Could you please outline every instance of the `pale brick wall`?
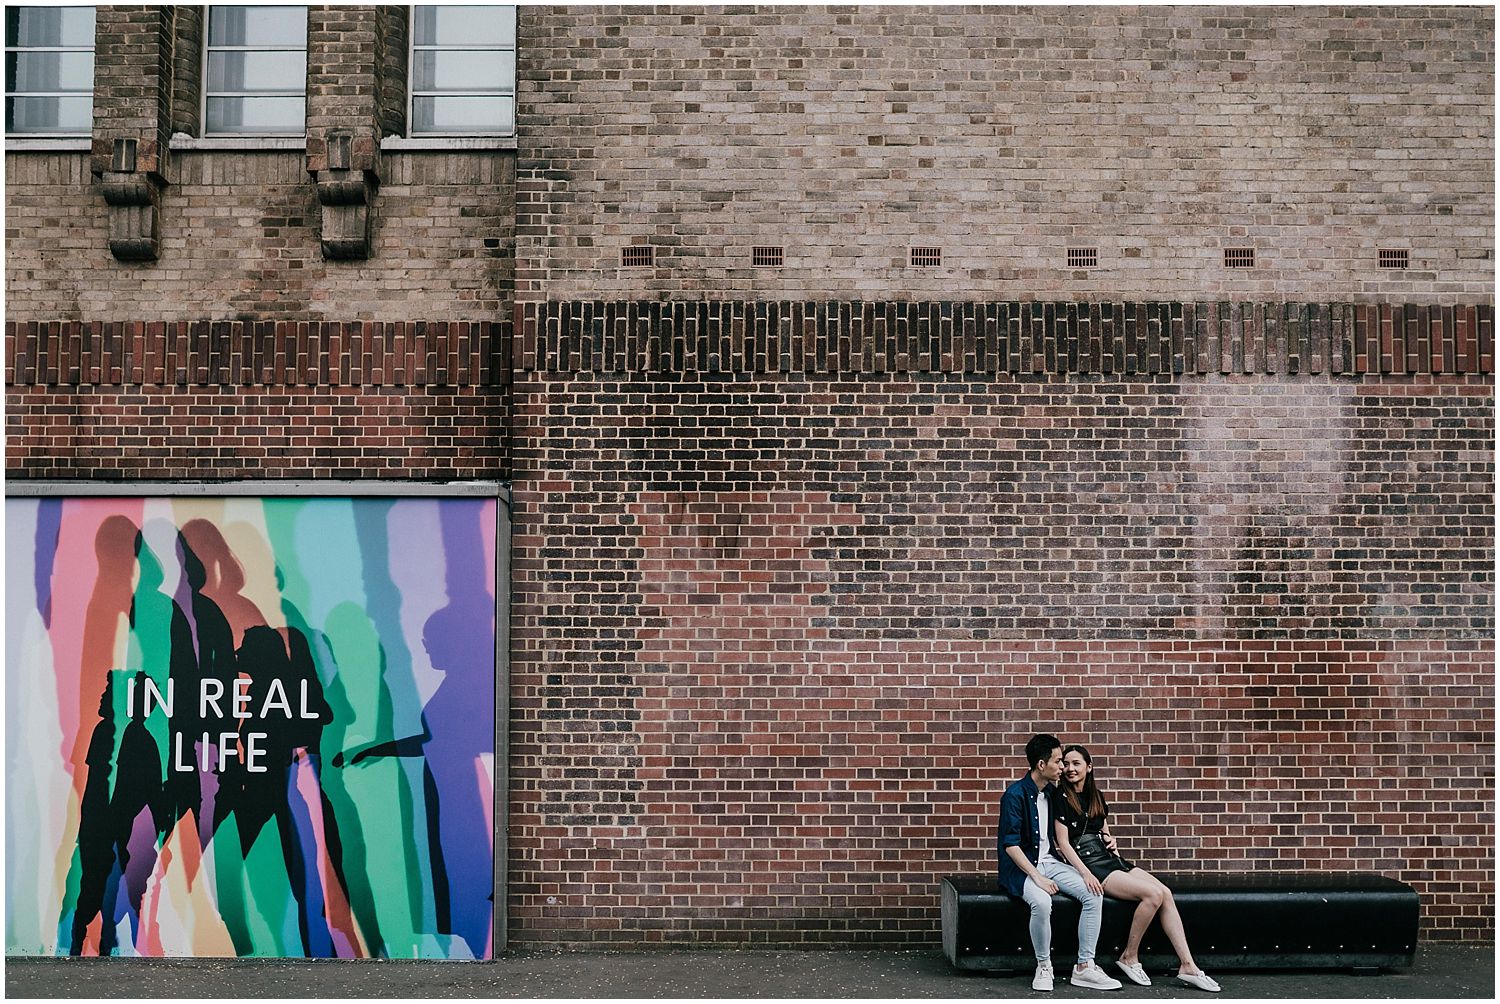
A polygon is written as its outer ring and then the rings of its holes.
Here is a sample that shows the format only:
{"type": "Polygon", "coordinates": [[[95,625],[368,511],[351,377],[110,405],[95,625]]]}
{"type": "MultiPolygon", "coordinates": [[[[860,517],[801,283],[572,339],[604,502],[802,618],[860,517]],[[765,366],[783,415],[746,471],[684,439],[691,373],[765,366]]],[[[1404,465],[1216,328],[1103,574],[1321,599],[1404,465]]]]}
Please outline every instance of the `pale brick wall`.
{"type": "Polygon", "coordinates": [[[1208,8],[673,8],[523,8],[520,13],[519,287],[522,298],[585,299],[660,295],[731,298],[1027,298],[1468,299],[1491,296],[1493,286],[1493,13],[1485,8],[1264,8],[1248,13],[1208,8]],[[657,245],[656,269],[621,269],[620,248],[639,240],[657,245]],[[1063,266],[1069,246],[1099,247],[1100,268],[1076,274],[1063,266]],[[1255,246],[1260,267],[1239,272],[1222,266],[1224,246],[1255,246]],[[752,245],[785,245],[783,269],[750,268],[752,245]],[[1376,249],[1410,248],[1412,269],[1400,273],[1376,267],[1376,249]],[[942,268],[908,268],[910,245],[943,247],[942,268]]]}
{"type": "Polygon", "coordinates": [[[513,265],[512,226],[513,155],[490,152],[385,153],[382,162],[383,183],[376,198],[372,259],[362,262],[325,261],[319,251],[317,201],[301,152],[175,151],[175,177],[161,201],[161,260],[147,264],[123,264],[112,259],[106,244],[106,207],[89,175],[86,154],[11,154],[6,156],[7,318],[14,320],[177,320],[181,319],[488,320],[509,312],[513,265]]]}

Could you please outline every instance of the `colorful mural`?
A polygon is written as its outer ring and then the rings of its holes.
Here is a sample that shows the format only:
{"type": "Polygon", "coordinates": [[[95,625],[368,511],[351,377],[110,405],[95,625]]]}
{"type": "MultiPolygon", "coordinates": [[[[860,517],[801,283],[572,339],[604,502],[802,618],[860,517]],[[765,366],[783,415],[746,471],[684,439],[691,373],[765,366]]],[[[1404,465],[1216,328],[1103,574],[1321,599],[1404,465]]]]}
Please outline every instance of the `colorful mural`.
{"type": "Polygon", "coordinates": [[[6,500],[6,951],[13,954],[187,956],[485,958],[492,947],[496,500],[465,498],[11,498],[6,500]]]}

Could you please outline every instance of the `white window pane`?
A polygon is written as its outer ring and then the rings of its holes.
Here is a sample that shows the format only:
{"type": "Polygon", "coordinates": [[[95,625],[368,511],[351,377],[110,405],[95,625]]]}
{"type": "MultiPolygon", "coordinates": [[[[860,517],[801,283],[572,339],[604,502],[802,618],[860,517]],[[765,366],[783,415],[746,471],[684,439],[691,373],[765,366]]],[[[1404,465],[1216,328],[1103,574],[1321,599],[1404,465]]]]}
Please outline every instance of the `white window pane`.
{"type": "Polygon", "coordinates": [[[88,93],[92,91],[93,54],[89,52],[20,51],[8,53],[6,59],[6,92],[46,92],[69,91],[88,93]]]}
{"type": "Polygon", "coordinates": [[[282,46],[305,48],[307,32],[307,11],[305,6],[259,7],[231,7],[215,6],[210,8],[209,46],[249,46],[253,47],[282,46]]]}
{"type": "Polygon", "coordinates": [[[515,55],[513,51],[455,50],[415,50],[413,54],[412,89],[416,91],[450,90],[465,91],[512,91],[515,72],[515,55]]]}
{"type": "Polygon", "coordinates": [[[497,45],[515,46],[515,8],[511,6],[417,6],[414,12],[413,40],[416,45],[497,45]]]}
{"type": "Polygon", "coordinates": [[[92,95],[61,97],[6,97],[6,133],[88,133],[92,125],[92,95]]]}
{"type": "Polygon", "coordinates": [[[206,124],[208,132],[261,133],[287,133],[300,134],[305,132],[305,98],[299,97],[211,97],[206,100],[206,124]]]}
{"type": "Polygon", "coordinates": [[[72,47],[93,48],[95,15],[94,7],[7,7],[6,12],[6,45],[16,47],[72,47]]]}
{"type": "Polygon", "coordinates": [[[305,91],[306,52],[268,51],[221,51],[210,52],[208,63],[208,90],[211,94],[227,92],[262,91],[305,91]]]}
{"type": "Polygon", "coordinates": [[[513,132],[514,114],[514,97],[498,97],[418,96],[413,98],[413,131],[418,132],[450,132],[457,133],[476,132],[506,134],[513,132]]]}

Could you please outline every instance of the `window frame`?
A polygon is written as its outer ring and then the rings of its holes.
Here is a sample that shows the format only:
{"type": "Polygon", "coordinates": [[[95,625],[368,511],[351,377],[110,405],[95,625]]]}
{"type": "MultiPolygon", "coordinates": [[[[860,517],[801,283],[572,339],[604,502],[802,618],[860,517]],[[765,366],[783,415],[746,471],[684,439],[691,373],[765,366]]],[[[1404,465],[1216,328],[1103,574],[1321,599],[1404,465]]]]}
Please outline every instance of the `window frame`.
{"type": "Polygon", "coordinates": [[[307,73],[309,49],[308,44],[307,16],[309,9],[307,5],[252,4],[234,5],[205,5],[203,9],[202,48],[200,67],[199,122],[199,136],[206,139],[259,138],[298,139],[305,143],[307,127],[307,73]],[[279,91],[235,92],[210,92],[209,64],[211,52],[285,52],[302,51],[304,58],[303,63],[302,86],[300,92],[279,91]],[[304,29],[301,49],[284,46],[214,46],[210,45],[213,10],[237,7],[273,7],[284,9],[300,5],[304,12],[304,29]],[[210,97],[284,97],[301,96],[303,103],[301,129],[296,131],[244,131],[210,130],[207,104],[210,97]]]}
{"type": "MultiPolygon", "coordinates": [[[[418,45],[415,40],[415,13],[418,7],[450,5],[408,5],[405,129],[407,139],[424,140],[437,140],[463,138],[480,138],[513,139],[517,134],[516,112],[518,107],[515,76],[511,78],[509,92],[479,91],[421,91],[422,96],[442,95],[447,96],[510,97],[512,104],[511,126],[508,132],[489,130],[419,130],[415,127],[414,106],[418,93],[414,85],[414,70],[417,51],[494,52],[508,51],[505,47],[483,46],[418,45]]],[[[512,55],[512,66],[518,75],[518,4],[503,5],[486,5],[506,8],[510,10],[512,43],[509,49],[512,55]]]]}
{"type": "MultiPolygon", "coordinates": [[[[62,52],[66,53],[87,52],[90,57],[90,68],[89,86],[86,92],[76,91],[5,91],[6,101],[18,96],[31,97],[77,97],[86,93],[89,101],[88,123],[82,130],[64,130],[12,132],[7,122],[4,135],[7,140],[67,140],[90,139],[93,131],[93,115],[96,92],[97,38],[97,5],[76,5],[80,8],[87,7],[94,13],[95,34],[87,49],[75,46],[11,46],[8,42],[3,46],[6,63],[12,53],[39,52],[62,52]]],[[[42,4],[18,5],[17,9],[32,7],[40,9],[55,9],[55,5],[42,4]]]]}

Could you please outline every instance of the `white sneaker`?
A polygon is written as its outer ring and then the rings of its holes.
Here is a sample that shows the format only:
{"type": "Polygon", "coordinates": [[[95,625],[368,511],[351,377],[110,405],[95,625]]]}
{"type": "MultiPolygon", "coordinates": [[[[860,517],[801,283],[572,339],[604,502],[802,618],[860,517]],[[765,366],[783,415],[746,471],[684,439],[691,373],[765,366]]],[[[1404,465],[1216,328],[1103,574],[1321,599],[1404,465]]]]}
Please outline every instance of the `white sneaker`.
{"type": "Polygon", "coordinates": [[[1070,979],[1070,983],[1075,986],[1106,990],[1122,989],[1123,983],[1111,977],[1095,965],[1091,964],[1085,968],[1081,969],[1075,968],[1070,979]]]}
{"type": "Polygon", "coordinates": [[[1198,989],[1210,992],[1220,992],[1221,986],[1205,973],[1201,972],[1194,974],[1179,972],[1177,978],[1185,983],[1198,989]]]}
{"type": "Polygon", "coordinates": [[[1054,973],[1051,961],[1038,962],[1032,984],[1032,989],[1039,991],[1052,991],[1054,987],[1054,973]]]}
{"type": "Polygon", "coordinates": [[[1116,960],[1115,965],[1134,983],[1141,986],[1152,986],[1151,980],[1140,963],[1127,964],[1120,960],[1116,960]]]}

